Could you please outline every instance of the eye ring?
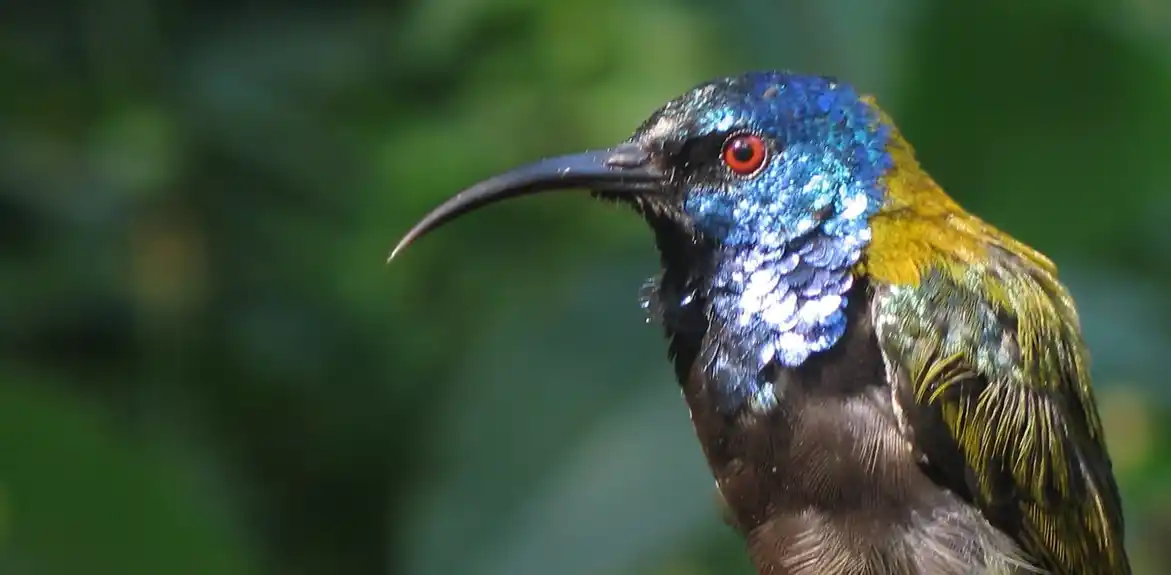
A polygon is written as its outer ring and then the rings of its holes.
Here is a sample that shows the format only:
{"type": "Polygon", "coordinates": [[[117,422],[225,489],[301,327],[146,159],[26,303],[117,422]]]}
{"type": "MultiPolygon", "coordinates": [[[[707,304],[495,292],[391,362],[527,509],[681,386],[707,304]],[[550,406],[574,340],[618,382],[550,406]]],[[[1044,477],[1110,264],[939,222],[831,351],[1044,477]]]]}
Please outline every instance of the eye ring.
{"type": "Polygon", "coordinates": [[[722,162],[734,173],[743,176],[749,176],[759,171],[764,164],[768,156],[768,149],[763,139],[758,135],[751,133],[739,133],[731,136],[725,141],[721,155],[722,162]]]}

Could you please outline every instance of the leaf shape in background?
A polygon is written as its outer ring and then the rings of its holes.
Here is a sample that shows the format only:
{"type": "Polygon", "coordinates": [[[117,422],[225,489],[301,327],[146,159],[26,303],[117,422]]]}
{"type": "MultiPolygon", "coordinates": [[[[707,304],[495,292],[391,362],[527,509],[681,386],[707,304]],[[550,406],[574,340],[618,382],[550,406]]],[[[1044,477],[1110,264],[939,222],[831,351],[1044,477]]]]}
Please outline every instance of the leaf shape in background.
{"type": "Polygon", "coordinates": [[[244,575],[258,572],[236,525],[224,511],[225,505],[192,475],[198,467],[175,461],[173,445],[145,445],[116,431],[102,408],[59,393],[51,381],[19,374],[8,366],[0,366],[0,500],[0,572],[11,574],[64,575],[244,575]]]}

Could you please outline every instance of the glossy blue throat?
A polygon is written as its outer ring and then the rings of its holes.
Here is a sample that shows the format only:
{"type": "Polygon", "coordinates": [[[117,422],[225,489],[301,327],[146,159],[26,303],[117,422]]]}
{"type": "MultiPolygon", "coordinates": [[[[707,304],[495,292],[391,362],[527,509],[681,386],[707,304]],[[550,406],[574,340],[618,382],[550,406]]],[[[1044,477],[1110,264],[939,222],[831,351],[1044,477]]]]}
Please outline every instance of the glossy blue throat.
{"type": "Polygon", "coordinates": [[[847,294],[853,283],[852,271],[872,237],[868,219],[878,210],[885,196],[883,177],[893,164],[886,148],[891,129],[880,122],[877,111],[848,86],[825,78],[772,73],[752,74],[699,87],[666,107],[689,117],[691,136],[749,131],[762,136],[770,145],[770,157],[760,171],[748,177],[697,178],[688,186],[683,207],[697,229],[715,245],[698,290],[706,304],[708,332],[698,358],[717,390],[720,409],[731,413],[747,406],[757,410],[769,410],[784,392],[767,380],[770,367],[797,368],[815,354],[831,348],[846,332],[847,294]]]}

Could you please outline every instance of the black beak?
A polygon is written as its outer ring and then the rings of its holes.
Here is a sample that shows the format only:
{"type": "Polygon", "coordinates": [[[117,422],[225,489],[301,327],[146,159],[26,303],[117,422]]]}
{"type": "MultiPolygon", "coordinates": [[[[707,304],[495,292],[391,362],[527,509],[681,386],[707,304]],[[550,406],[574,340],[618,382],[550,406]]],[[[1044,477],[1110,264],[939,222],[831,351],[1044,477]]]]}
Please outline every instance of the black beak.
{"type": "Polygon", "coordinates": [[[661,190],[665,186],[666,176],[651,160],[650,156],[635,144],[623,144],[610,149],[590,151],[542,160],[484,180],[460,192],[424,216],[400,241],[391,253],[387,261],[393,260],[403,249],[423,235],[460,216],[481,207],[506,199],[543,192],[571,189],[585,189],[612,194],[639,194],[661,190]]]}

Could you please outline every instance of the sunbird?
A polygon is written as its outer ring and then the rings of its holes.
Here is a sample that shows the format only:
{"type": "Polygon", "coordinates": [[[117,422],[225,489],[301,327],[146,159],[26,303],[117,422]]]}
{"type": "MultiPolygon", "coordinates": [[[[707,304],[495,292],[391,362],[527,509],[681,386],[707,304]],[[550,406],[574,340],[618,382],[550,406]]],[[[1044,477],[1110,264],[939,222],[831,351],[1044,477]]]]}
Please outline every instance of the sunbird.
{"type": "Polygon", "coordinates": [[[479,182],[439,205],[406,234],[390,257],[424,234],[467,212],[505,199],[555,190],[588,189],[594,197],[631,207],[652,229],[662,268],[645,293],[645,304],[665,332],[670,360],[731,525],[742,535],[752,563],[761,575],[982,575],[986,574],[1129,575],[1121,502],[1091,384],[1087,351],[1074,301],[1047,257],[962,209],[921,167],[911,146],[874,98],[835,78],[764,70],[704,82],[657,109],[627,140],[611,148],[540,160],[479,182]]]}

